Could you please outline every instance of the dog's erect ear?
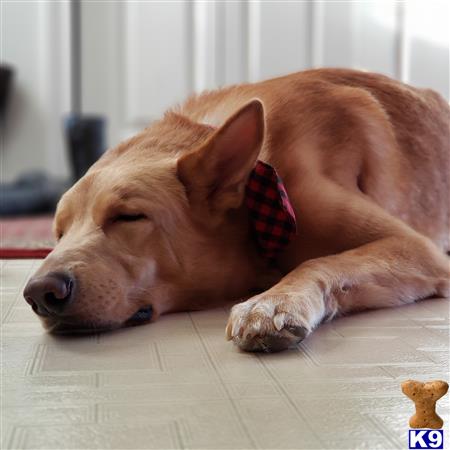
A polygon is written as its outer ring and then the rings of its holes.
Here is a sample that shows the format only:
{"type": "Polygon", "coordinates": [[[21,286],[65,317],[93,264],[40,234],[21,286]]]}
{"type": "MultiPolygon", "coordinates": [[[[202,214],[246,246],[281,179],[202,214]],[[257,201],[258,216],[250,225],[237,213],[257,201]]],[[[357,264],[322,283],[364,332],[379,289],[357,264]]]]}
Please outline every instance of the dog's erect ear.
{"type": "Polygon", "coordinates": [[[244,195],[246,182],[251,171],[254,167],[260,151],[264,135],[264,115],[262,103],[258,100],[253,100],[228,119],[208,140],[201,148],[183,155],[178,161],[177,171],[179,178],[185,186],[191,205],[197,208],[205,209],[211,214],[222,213],[230,209],[239,207],[242,203],[244,195]]]}

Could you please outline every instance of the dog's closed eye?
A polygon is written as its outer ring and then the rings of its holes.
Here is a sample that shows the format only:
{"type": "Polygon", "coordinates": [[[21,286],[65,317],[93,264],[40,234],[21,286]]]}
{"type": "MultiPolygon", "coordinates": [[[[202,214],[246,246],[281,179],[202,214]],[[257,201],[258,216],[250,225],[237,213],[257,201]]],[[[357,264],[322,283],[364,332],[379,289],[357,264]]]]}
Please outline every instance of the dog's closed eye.
{"type": "Polygon", "coordinates": [[[119,222],[134,222],[147,219],[148,217],[144,214],[118,214],[112,218],[112,223],[119,222]]]}

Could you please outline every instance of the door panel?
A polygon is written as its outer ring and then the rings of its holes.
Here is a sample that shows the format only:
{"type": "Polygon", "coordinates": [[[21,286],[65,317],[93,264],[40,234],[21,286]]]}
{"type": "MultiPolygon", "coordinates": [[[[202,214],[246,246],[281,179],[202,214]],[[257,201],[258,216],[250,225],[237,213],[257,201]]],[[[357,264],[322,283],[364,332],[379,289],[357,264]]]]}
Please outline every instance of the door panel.
{"type": "Polygon", "coordinates": [[[233,2],[212,1],[140,2],[83,2],[83,103],[87,111],[106,114],[110,123],[109,135],[111,145],[134,133],[162,115],[166,108],[180,101],[191,93],[235,83],[259,80],[311,67],[347,67],[380,72],[418,85],[432,87],[448,97],[448,43],[442,37],[448,28],[447,3],[437,0],[434,7],[423,8],[432,3],[383,1],[354,2],[342,1],[331,2],[249,1],[242,0],[233,2]]]}

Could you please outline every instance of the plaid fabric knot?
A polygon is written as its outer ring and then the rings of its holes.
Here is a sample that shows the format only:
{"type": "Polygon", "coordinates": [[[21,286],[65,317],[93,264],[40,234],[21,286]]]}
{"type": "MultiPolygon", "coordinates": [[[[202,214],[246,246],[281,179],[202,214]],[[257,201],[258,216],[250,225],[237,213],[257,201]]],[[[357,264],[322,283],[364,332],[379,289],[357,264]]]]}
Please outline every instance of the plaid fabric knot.
{"type": "Polygon", "coordinates": [[[255,236],[262,254],[268,259],[273,260],[277,255],[292,239],[296,233],[296,218],[282,181],[273,167],[261,161],[257,161],[257,163],[250,175],[246,188],[246,204],[249,210],[255,236]]]}

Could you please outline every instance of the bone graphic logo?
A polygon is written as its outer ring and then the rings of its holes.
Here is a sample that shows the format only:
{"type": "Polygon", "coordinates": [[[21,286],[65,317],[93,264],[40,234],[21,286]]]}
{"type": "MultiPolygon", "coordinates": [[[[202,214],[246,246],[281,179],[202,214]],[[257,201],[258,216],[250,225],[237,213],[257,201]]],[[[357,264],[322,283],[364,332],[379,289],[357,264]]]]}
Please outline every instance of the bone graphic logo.
{"type": "Polygon", "coordinates": [[[414,415],[409,420],[409,424],[411,428],[423,428],[440,429],[443,425],[443,420],[436,412],[436,401],[446,394],[448,390],[448,383],[444,381],[438,380],[427,382],[421,382],[412,380],[408,380],[403,382],[401,386],[402,392],[414,402],[416,411],[414,415]]]}

